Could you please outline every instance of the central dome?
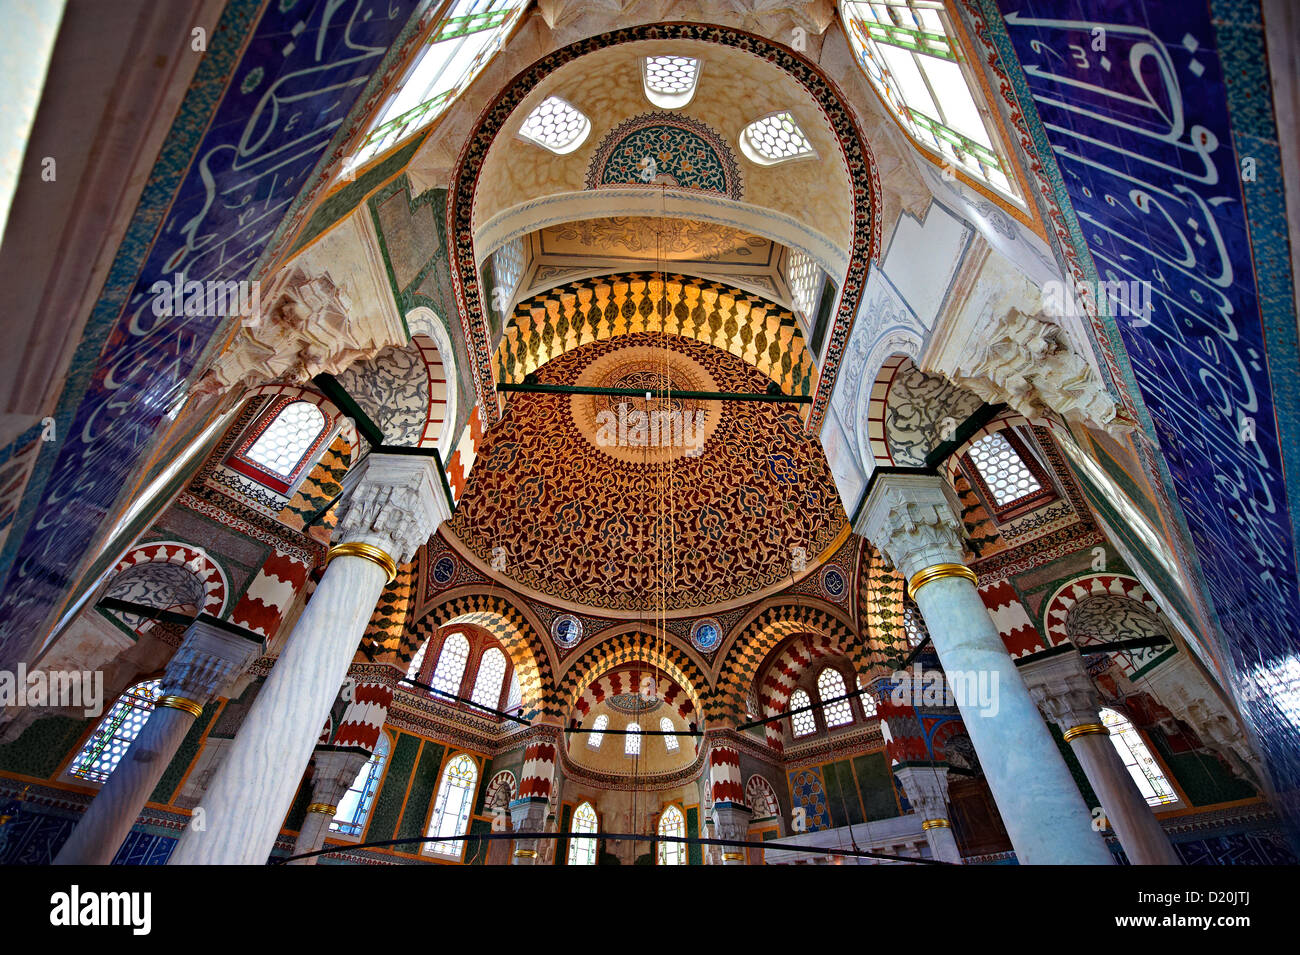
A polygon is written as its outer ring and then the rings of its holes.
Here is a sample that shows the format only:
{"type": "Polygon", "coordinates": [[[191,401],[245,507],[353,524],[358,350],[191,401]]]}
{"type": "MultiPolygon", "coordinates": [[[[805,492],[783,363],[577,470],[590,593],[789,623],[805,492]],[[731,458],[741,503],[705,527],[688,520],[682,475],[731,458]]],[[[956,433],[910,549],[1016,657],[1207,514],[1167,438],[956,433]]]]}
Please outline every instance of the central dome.
{"type": "Polygon", "coordinates": [[[820,444],[805,433],[795,405],[745,401],[667,400],[656,394],[668,380],[679,390],[762,393],[771,379],[726,351],[684,337],[637,333],[578,347],[548,362],[536,374],[546,384],[646,388],[652,398],[528,393],[514,395],[502,421],[486,434],[462,501],[446,529],[486,570],[522,590],[563,605],[630,616],[662,607],[679,614],[747,599],[785,585],[839,543],[847,523],[820,444]]]}

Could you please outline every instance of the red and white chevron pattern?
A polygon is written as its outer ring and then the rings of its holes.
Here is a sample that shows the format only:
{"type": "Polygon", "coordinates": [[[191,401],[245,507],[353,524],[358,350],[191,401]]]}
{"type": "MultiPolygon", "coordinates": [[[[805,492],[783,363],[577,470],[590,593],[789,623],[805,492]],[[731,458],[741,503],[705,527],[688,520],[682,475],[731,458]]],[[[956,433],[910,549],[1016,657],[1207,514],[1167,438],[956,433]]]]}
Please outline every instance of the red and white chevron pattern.
{"type": "Polygon", "coordinates": [[[138,546],[129,551],[114,568],[114,575],[133,567],[149,563],[168,563],[184,567],[196,576],[202,584],[204,596],[201,612],[218,617],[224,608],[229,587],[224,571],[200,549],[175,541],[151,542],[138,546]]]}
{"type": "MultiPolygon", "coordinates": [[[[838,645],[834,637],[828,634],[808,634],[793,640],[777,657],[767,669],[759,688],[758,697],[765,718],[784,713],[788,708],[789,699],[803,673],[818,658],[838,652],[838,645]]],[[[779,720],[765,724],[765,735],[768,745],[779,752],[783,751],[782,729],[779,720]]]]}
{"type": "Polygon", "coordinates": [[[1116,596],[1131,599],[1158,615],[1162,615],[1160,607],[1137,579],[1127,575],[1111,574],[1100,574],[1074,579],[1059,589],[1048,602],[1045,617],[1048,638],[1052,647],[1069,640],[1066,624],[1069,613],[1074,605],[1089,597],[1100,595],[1116,596]]]}
{"type": "Polygon", "coordinates": [[[483,439],[483,429],[479,406],[471,413],[468,421],[447,464],[446,471],[453,500],[458,501],[466,488],[468,479],[483,439]]]}
{"type": "Polygon", "coordinates": [[[337,746],[360,746],[373,753],[376,747],[394,695],[392,686],[379,682],[360,682],[353,689],[353,698],[344,711],[334,741],[337,746]]]}
{"type": "Polygon", "coordinates": [[[979,593],[1011,657],[1015,659],[1031,655],[1046,649],[1043,641],[1011,583],[1007,579],[979,585],[979,593]]]}
{"type": "Polygon", "coordinates": [[[550,741],[539,741],[528,744],[525,750],[520,783],[519,798],[549,798],[552,790],[555,768],[556,744],[550,741]]]}
{"type": "Polygon", "coordinates": [[[724,744],[714,743],[710,750],[710,790],[713,803],[730,803],[745,805],[745,793],[740,768],[739,753],[735,748],[724,744]]]}
{"type": "Polygon", "coordinates": [[[606,674],[595,681],[584,690],[575,707],[581,719],[585,718],[593,708],[608,698],[622,694],[639,693],[647,676],[654,680],[654,695],[669,707],[675,708],[683,721],[689,724],[695,719],[696,710],[689,696],[675,680],[660,671],[648,675],[645,669],[626,668],[606,674]]]}
{"type": "Polygon", "coordinates": [[[269,639],[275,638],[285,613],[307,581],[310,567],[298,558],[274,550],[236,605],[231,617],[231,621],[269,639]]]}

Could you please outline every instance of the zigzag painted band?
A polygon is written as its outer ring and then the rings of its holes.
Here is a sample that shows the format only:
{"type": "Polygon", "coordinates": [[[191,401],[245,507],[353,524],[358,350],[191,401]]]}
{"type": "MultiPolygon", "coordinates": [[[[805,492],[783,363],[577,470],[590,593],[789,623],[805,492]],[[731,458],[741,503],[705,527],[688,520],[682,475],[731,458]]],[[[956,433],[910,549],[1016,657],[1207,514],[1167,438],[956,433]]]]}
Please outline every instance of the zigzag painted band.
{"type": "Polygon", "coordinates": [[[1109,731],[1107,727],[1099,723],[1090,723],[1086,724],[1081,724],[1068,729],[1063,733],[1063,737],[1066,742],[1071,742],[1073,739],[1088,735],[1100,734],[1109,735],[1109,731]]]}
{"type": "Polygon", "coordinates": [[[909,594],[914,595],[921,587],[932,581],[949,577],[960,577],[968,580],[973,584],[978,584],[978,578],[974,571],[962,564],[954,563],[940,563],[919,571],[909,580],[908,587],[909,594]]]}
{"type": "Polygon", "coordinates": [[[176,708],[188,713],[197,718],[202,714],[203,704],[190,699],[174,695],[162,696],[154,706],[161,707],[176,708]]]}
{"type": "Polygon", "coordinates": [[[387,576],[387,583],[392,583],[397,575],[397,562],[388,554],[380,548],[374,545],[362,542],[348,542],[333,546],[328,553],[326,560],[327,564],[337,557],[350,556],[368,560],[380,566],[385,572],[387,576]]]}

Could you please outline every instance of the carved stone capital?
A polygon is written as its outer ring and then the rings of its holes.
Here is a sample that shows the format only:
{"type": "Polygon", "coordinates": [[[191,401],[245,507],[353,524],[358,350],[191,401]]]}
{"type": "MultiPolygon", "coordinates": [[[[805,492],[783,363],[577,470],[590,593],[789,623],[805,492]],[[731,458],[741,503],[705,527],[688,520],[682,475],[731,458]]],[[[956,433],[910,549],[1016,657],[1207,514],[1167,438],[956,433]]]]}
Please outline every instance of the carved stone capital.
{"type": "Polygon", "coordinates": [[[229,687],[264,650],[261,641],[250,636],[244,636],[202,621],[195,621],[188,629],[184,640],[167,665],[160,689],[161,696],[178,696],[204,705],[216,695],[225,695],[229,687]]]}
{"type": "Polygon", "coordinates": [[[937,476],[904,474],[878,476],[869,495],[862,515],[854,529],[882,550],[908,580],[920,570],[942,563],[964,563],[959,524],[954,515],[957,509],[949,502],[947,485],[937,476]]]}
{"type": "Polygon", "coordinates": [[[1071,651],[1026,664],[1018,668],[1032,699],[1045,716],[1064,730],[1077,726],[1099,722],[1100,700],[1079,653],[1071,651]]]}
{"type": "Polygon", "coordinates": [[[429,457],[372,453],[366,458],[359,482],[340,504],[338,522],[333,536],[336,543],[362,542],[376,545],[400,564],[408,562],[421,544],[425,542],[450,515],[449,505],[437,473],[435,462],[429,457]]]}
{"type": "Polygon", "coordinates": [[[313,757],[314,771],[312,779],[312,802],[337,806],[342,796],[350,787],[369,758],[369,754],[359,748],[347,747],[318,746],[313,757]]]}
{"type": "Polygon", "coordinates": [[[901,766],[895,770],[895,774],[903,788],[914,811],[924,819],[947,819],[949,815],[947,804],[947,767],[942,765],[934,766],[901,766]]]}

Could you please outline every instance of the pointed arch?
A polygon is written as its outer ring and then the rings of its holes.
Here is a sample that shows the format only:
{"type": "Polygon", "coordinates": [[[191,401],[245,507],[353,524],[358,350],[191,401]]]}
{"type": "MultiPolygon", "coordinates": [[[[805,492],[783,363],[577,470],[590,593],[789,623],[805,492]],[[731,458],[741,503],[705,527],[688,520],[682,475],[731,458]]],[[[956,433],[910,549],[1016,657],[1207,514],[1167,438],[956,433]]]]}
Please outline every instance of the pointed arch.
{"type": "MultiPolygon", "coordinates": [[[[606,674],[627,664],[644,664],[659,670],[672,680],[686,698],[686,703],[678,703],[679,711],[688,703],[692,714],[698,714],[702,709],[702,699],[709,689],[704,673],[687,654],[673,643],[651,640],[634,632],[626,632],[601,641],[570,662],[558,688],[558,695],[566,713],[582,707],[585,691],[606,674]]],[[[593,697],[587,699],[585,706],[590,707],[593,697]]],[[[663,694],[672,691],[672,687],[664,689],[663,694]]]]}

